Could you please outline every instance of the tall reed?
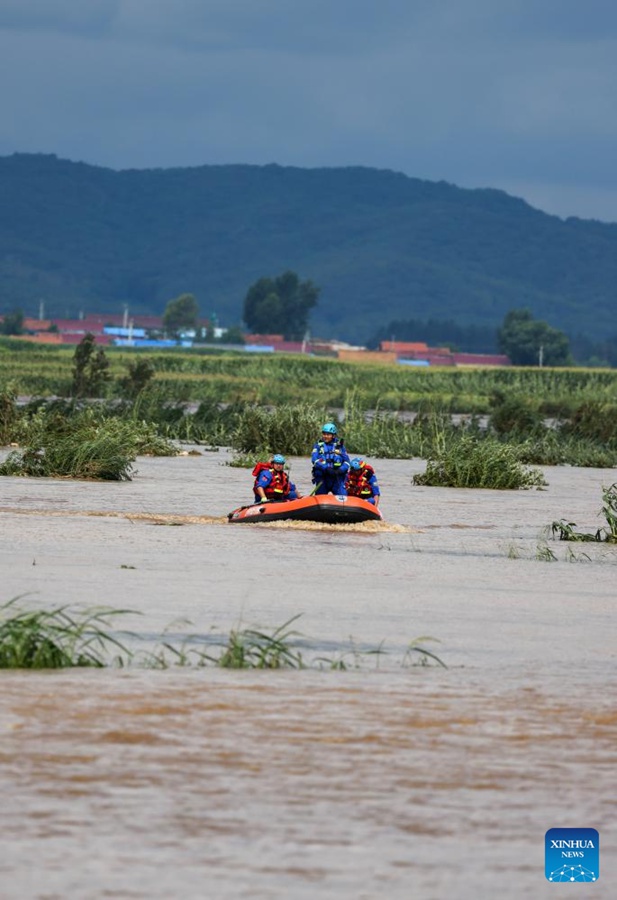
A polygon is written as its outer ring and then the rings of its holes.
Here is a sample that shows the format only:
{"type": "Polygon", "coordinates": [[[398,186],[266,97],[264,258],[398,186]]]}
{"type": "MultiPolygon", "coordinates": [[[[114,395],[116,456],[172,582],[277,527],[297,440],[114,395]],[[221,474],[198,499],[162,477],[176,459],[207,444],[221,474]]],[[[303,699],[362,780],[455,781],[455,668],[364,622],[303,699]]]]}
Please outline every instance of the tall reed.
{"type": "Polygon", "coordinates": [[[18,597],[0,605],[0,669],[50,669],[76,667],[91,667],[100,668],[109,664],[109,651],[115,654],[111,663],[118,665],[127,665],[131,655],[127,649],[108,629],[111,618],[126,612],[122,610],[98,609],[71,612],[67,606],[59,606],[48,610],[19,608],[16,604],[24,598],[18,597]]]}

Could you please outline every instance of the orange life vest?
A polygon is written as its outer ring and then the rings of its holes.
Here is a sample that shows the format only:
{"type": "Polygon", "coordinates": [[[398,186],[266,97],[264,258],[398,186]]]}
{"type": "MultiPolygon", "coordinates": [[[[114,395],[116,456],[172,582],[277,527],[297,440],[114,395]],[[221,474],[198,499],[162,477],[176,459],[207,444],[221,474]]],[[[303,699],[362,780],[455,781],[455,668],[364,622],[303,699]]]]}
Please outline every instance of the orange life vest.
{"type": "Polygon", "coordinates": [[[280,499],[288,495],[290,490],[290,483],[288,475],[285,471],[276,471],[270,463],[265,463],[261,462],[256,464],[252,472],[255,479],[253,490],[257,494],[257,485],[260,474],[264,471],[269,471],[272,475],[272,479],[268,486],[263,488],[267,498],[271,499],[276,498],[280,499]]]}
{"type": "Polygon", "coordinates": [[[351,469],[347,476],[347,488],[349,495],[364,498],[368,498],[373,496],[373,490],[369,480],[375,475],[374,469],[369,464],[363,464],[361,468],[357,470],[351,469]]]}

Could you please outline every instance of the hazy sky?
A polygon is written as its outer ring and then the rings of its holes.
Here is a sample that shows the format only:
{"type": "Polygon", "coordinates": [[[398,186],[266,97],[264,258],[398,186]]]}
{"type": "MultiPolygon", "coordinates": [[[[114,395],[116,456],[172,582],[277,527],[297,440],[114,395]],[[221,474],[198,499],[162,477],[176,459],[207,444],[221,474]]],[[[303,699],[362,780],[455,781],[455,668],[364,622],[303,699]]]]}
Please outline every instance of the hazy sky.
{"type": "Polygon", "coordinates": [[[414,177],[450,182],[465,187],[499,187],[550,213],[617,222],[617,0],[191,0],[0,0],[0,153],[41,152],[118,169],[245,163],[311,167],[361,165],[400,171],[414,177]]]}

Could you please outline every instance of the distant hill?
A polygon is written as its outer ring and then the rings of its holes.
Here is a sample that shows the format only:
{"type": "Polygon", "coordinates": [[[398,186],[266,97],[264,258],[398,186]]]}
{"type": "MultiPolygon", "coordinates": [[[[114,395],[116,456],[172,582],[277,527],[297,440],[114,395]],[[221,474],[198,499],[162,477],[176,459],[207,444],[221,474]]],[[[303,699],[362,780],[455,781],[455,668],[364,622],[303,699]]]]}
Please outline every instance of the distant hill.
{"type": "Polygon", "coordinates": [[[118,171],[62,160],[52,155],[16,154],[0,158],[0,313],[21,306],[27,314],[36,314],[43,299],[47,316],[70,316],[81,311],[121,312],[126,302],[133,313],[162,313],[168,300],[188,291],[196,295],[203,316],[216,312],[223,325],[239,324],[246,290],[257,278],[291,269],[322,287],[319,303],[311,318],[312,333],[361,342],[394,319],[445,319],[464,325],[497,326],[510,308],[528,306],[534,316],[570,333],[598,339],[617,330],[617,225],[549,216],[498,190],[464,190],[447,183],[422,181],[395,172],[364,168],[305,169],[276,166],[223,165],[192,168],[118,171]]]}

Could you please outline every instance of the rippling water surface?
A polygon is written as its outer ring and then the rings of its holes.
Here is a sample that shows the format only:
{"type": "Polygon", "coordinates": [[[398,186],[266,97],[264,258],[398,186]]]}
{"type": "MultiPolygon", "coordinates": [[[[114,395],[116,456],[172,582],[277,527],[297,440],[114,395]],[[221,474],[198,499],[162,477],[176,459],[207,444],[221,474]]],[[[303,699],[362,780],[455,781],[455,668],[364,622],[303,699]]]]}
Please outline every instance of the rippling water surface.
{"type": "MultiPolygon", "coordinates": [[[[92,484],[53,480],[0,478],[0,602],[25,593],[33,605],[108,605],[140,611],[122,624],[141,634],[145,646],[167,629],[177,639],[193,633],[211,641],[242,625],[273,629],[296,615],[306,661],[319,657],[347,661],[347,671],[316,670],[261,672],[200,669],[75,671],[54,673],[0,672],[0,898],[77,898],[404,898],[549,897],[564,889],[583,897],[613,897],[616,872],[615,749],[617,745],[615,607],[617,547],[548,541],[544,526],[561,517],[593,532],[600,524],[601,488],[615,480],[613,471],[546,468],[547,490],[510,493],[411,487],[411,476],[424,468],[420,461],[379,461],[385,523],[360,526],[229,525],[225,513],[250,497],[250,474],[227,466],[224,451],[174,459],[139,459],[137,476],[128,484],[92,484]],[[596,884],[556,888],[544,879],[544,833],[550,827],[593,827],[601,833],[600,879],[596,884]],[[425,635],[440,640],[429,644],[449,668],[411,666],[405,653],[410,641],[425,635]],[[547,546],[558,559],[542,561],[547,546]]],[[[308,489],[306,460],[293,460],[293,478],[308,489]]]]}

